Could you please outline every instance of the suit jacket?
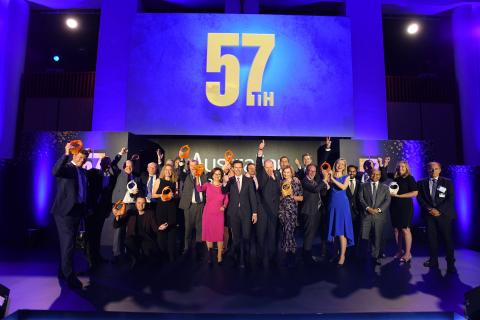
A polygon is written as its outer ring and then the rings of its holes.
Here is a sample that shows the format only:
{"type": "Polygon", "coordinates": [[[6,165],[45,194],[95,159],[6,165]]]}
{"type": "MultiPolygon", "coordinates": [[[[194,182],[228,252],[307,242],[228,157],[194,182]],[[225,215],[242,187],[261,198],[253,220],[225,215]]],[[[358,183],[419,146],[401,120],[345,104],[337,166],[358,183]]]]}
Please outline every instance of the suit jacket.
{"type": "Polygon", "coordinates": [[[116,183],[116,180],[121,171],[118,167],[118,163],[121,159],[121,155],[117,154],[111,164],[109,180],[107,186],[103,187],[104,172],[99,169],[93,168],[87,171],[87,176],[89,180],[89,184],[92,188],[89,188],[89,208],[99,213],[103,213],[107,215],[111,212],[112,202],[112,193],[116,183]]]}
{"type": "MultiPolygon", "coordinates": [[[[128,210],[126,215],[122,217],[118,220],[114,219],[114,228],[119,228],[126,225],[127,227],[126,236],[128,237],[135,236],[139,236],[136,231],[136,225],[139,218],[138,210],[136,208],[134,209],[128,210]]],[[[160,231],[158,230],[159,226],[155,220],[154,213],[151,209],[146,209],[144,214],[145,222],[147,229],[145,233],[150,240],[156,241],[156,233],[160,231]]]]}
{"type": "Polygon", "coordinates": [[[229,201],[227,209],[227,214],[232,215],[238,213],[242,216],[240,217],[251,219],[252,213],[257,213],[257,201],[255,191],[255,186],[252,178],[247,177],[243,175],[242,182],[242,187],[239,193],[238,189],[235,176],[232,176],[224,187],[222,184],[222,193],[229,193],[229,201]]]}
{"type": "MultiPolygon", "coordinates": [[[[55,215],[60,215],[67,216],[77,202],[78,192],[78,180],[77,167],[70,162],[70,157],[66,155],[62,155],[62,157],[58,159],[53,168],[52,173],[56,178],[56,193],[53,205],[50,212],[55,215]]],[[[85,186],[87,189],[87,205],[88,201],[88,178],[84,168],[79,168],[79,170],[83,170],[87,179],[87,185],[85,186]]]]}
{"type": "Polygon", "coordinates": [[[369,182],[367,183],[363,183],[360,188],[359,193],[359,198],[362,208],[363,215],[367,217],[368,213],[366,210],[367,207],[374,208],[378,208],[382,211],[379,216],[385,216],[385,212],[386,212],[390,204],[391,200],[390,192],[388,186],[378,182],[378,186],[376,196],[376,200],[373,204],[373,197],[371,183],[369,182]]]}
{"type": "Polygon", "coordinates": [[[319,204],[322,205],[321,197],[326,195],[327,191],[327,186],[323,180],[321,180],[319,175],[316,175],[314,179],[310,180],[307,176],[302,180],[303,196],[303,203],[301,209],[301,213],[307,215],[313,215],[319,213],[319,204]]]}
{"type": "Polygon", "coordinates": [[[429,182],[429,178],[426,178],[419,181],[417,183],[419,191],[417,198],[419,204],[422,210],[422,215],[426,216],[430,216],[428,209],[431,208],[436,208],[441,214],[446,216],[452,219],[456,219],[457,215],[454,203],[454,190],[452,181],[450,179],[443,177],[439,177],[437,183],[437,189],[435,195],[435,199],[436,205],[434,206],[430,195],[429,182]],[[441,193],[438,189],[442,187],[445,188],[445,192],[441,193]],[[444,194],[444,197],[440,197],[440,194],[444,194]]]}
{"type": "Polygon", "coordinates": [[[352,216],[352,218],[357,218],[355,217],[361,216],[363,210],[359,198],[359,191],[361,187],[361,182],[359,179],[355,179],[355,188],[353,192],[353,194],[349,186],[347,189],[347,196],[349,200],[350,205],[350,209],[352,216]]]}
{"type": "Polygon", "coordinates": [[[259,186],[259,188],[257,193],[259,205],[258,212],[259,210],[262,215],[263,213],[267,214],[277,216],[278,214],[280,198],[281,186],[280,188],[281,180],[278,179],[274,180],[267,175],[263,166],[262,157],[257,156],[256,163],[257,178],[259,186]]]}
{"type": "MultiPolygon", "coordinates": [[[[179,208],[183,210],[187,209],[191,206],[193,193],[194,193],[194,189],[196,184],[196,181],[192,179],[192,176],[189,171],[179,170],[179,176],[180,184],[182,188],[181,191],[181,196],[179,206],[179,208]]],[[[202,185],[208,181],[204,173],[199,177],[202,185]]],[[[201,192],[202,196],[203,203],[205,203],[205,192],[201,192]]]]}
{"type": "MultiPolygon", "coordinates": [[[[116,183],[112,193],[112,197],[111,200],[113,204],[119,200],[123,200],[127,191],[127,185],[129,181],[128,175],[123,170],[118,176],[116,180],[116,183]]],[[[139,193],[141,193],[145,194],[143,188],[140,177],[136,177],[132,172],[132,178],[136,183],[139,190],[139,193]]]]}

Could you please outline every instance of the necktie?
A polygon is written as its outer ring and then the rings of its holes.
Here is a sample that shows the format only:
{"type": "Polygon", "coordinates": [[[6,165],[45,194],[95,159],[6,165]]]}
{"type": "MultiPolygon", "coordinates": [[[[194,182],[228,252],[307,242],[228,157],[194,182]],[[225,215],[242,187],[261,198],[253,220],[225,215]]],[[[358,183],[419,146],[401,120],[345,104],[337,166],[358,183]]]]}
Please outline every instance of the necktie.
{"type": "Polygon", "coordinates": [[[350,190],[353,195],[354,193],[354,179],[350,179],[350,190]]]}
{"type": "Polygon", "coordinates": [[[438,182],[437,179],[432,179],[432,188],[431,193],[432,203],[435,207],[436,203],[435,196],[436,195],[437,183],[438,182]]]}
{"type": "Polygon", "coordinates": [[[238,190],[240,193],[241,189],[240,177],[237,177],[237,184],[238,190]]]}
{"type": "Polygon", "coordinates": [[[147,186],[148,191],[147,198],[151,199],[152,197],[153,181],[153,176],[150,176],[149,179],[147,186]]]}
{"type": "MultiPolygon", "coordinates": [[[[195,177],[192,176],[193,186],[195,201],[197,203],[201,203],[200,193],[197,191],[196,186],[196,182],[195,177]]],[[[201,185],[201,180],[200,183],[201,185]]]]}
{"type": "Polygon", "coordinates": [[[375,206],[376,201],[377,189],[377,183],[373,183],[372,201],[372,206],[376,207],[375,206]]]}
{"type": "Polygon", "coordinates": [[[82,168],[78,168],[79,182],[79,203],[85,203],[86,201],[86,178],[84,172],[82,168]]]}

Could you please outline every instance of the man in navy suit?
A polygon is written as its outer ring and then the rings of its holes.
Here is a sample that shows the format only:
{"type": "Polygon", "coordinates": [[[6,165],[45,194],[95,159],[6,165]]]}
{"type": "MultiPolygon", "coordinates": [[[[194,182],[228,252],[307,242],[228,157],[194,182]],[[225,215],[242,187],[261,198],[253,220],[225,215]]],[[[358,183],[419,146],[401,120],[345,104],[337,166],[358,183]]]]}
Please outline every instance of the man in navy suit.
{"type": "Polygon", "coordinates": [[[434,268],[438,268],[438,239],[437,235],[439,232],[445,242],[445,247],[447,266],[447,273],[456,273],[454,253],[454,248],[452,236],[452,222],[457,216],[454,204],[454,188],[451,180],[440,176],[441,170],[441,165],[437,162],[432,162],[427,165],[427,169],[430,177],[417,181],[419,192],[417,198],[422,210],[422,216],[426,219],[430,258],[424,264],[425,267],[434,268]]]}
{"type": "Polygon", "coordinates": [[[89,151],[83,150],[73,156],[71,160],[69,156],[73,147],[69,142],[65,147],[65,153],[56,163],[51,173],[56,177],[56,185],[57,187],[55,199],[51,209],[57,228],[59,239],[61,260],[58,275],[60,279],[65,279],[69,287],[79,289],[83,286],[79,279],[75,275],[73,271],[73,257],[74,253],[76,236],[81,218],[85,216],[87,211],[87,193],[88,185],[86,173],[82,167],[85,163],[88,157],[89,151]]]}
{"type": "Polygon", "coordinates": [[[230,178],[226,175],[224,177],[224,183],[222,187],[222,192],[229,194],[229,201],[227,211],[232,230],[234,251],[236,260],[240,268],[244,268],[248,265],[250,254],[250,235],[252,224],[257,223],[257,204],[255,186],[252,179],[243,175],[243,162],[236,159],[233,163],[234,176],[230,178]]]}

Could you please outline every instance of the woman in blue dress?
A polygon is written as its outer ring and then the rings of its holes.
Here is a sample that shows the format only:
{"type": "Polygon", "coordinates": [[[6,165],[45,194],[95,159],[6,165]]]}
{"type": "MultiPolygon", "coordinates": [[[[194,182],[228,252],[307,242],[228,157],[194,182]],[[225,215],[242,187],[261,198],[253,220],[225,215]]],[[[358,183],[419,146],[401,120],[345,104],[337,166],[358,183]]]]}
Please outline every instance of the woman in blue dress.
{"type": "Polygon", "coordinates": [[[338,261],[338,268],[344,265],[347,245],[348,246],[354,245],[354,238],[353,227],[351,217],[349,201],[347,197],[346,190],[349,185],[349,181],[347,178],[347,164],[345,159],[341,158],[335,162],[329,179],[330,191],[328,201],[329,225],[328,240],[333,241],[338,238],[340,246],[340,251],[338,261]]]}

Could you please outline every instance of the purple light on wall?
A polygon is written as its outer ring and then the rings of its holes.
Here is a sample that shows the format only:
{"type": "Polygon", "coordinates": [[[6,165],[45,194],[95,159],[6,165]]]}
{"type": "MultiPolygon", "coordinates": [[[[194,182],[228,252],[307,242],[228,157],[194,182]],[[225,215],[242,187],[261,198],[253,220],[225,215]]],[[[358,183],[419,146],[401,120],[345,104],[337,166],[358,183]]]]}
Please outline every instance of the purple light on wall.
{"type": "Polygon", "coordinates": [[[455,206],[458,215],[457,222],[460,231],[458,235],[462,243],[467,243],[471,236],[471,231],[473,228],[471,227],[473,210],[472,206],[474,186],[474,166],[449,166],[450,171],[455,192],[455,206]]]}
{"type": "Polygon", "coordinates": [[[34,170],[35,174],[31,175],[33,180],[32,187],[33,185],[34,203],[34,217],[36,225],[40,227],[48,226],[48,216],[51,203],[51,192],[54,179],[51,172],[54,164],[52,144],[48,133],[41,133],[33,150],[38,150],[35,161],[34,170]]]}

